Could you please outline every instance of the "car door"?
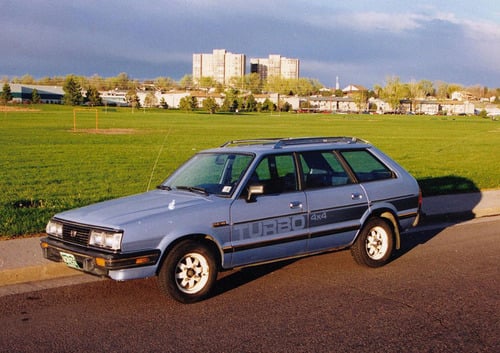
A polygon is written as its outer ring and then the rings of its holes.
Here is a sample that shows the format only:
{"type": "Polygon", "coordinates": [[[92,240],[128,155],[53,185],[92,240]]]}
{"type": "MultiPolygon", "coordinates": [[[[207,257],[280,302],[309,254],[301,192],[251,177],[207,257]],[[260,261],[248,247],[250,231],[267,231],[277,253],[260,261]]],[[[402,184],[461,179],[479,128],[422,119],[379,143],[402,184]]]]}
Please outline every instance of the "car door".
{"type": "Polygon", "coordinates": [[[249,197],[248,193],[235,200],[231,207],[231,238],[232,266],[238,266],[293,256],[305,252],[308,237],[307,220],[307,202],[304,192],[299,190],[295,159],[293,154],[278,154],[264,157],[253,171],[247,185],[247,190],[251,185],[262,187],[262,193],[249,197]]]}
{"type": "Polygon", "coordinates": [[[353,180],[352,176],[348,173],[333,151],[311,151],[298,154],[303,174],[305,192],[309,209],[309,223],[310,237],[307,247],[308,253],[350,245],[354,239],[361,226],[361,221],[368,208],[368,201],[363,188],[353,180]]]}

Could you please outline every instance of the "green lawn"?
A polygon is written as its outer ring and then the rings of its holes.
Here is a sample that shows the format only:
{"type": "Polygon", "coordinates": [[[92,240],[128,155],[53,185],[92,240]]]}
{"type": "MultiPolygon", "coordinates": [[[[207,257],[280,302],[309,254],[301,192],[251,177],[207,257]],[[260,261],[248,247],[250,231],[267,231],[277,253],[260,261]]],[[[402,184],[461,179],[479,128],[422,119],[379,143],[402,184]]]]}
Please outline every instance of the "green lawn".
{"type": "Polygon", "coordinates": [[[0,236],[12,236],[41,232],[51,215],[58,211],[106,199],[144,191],[158,184],[181,163],[197,151],[222,144],[228,140],[241,138],[307,136],[357,136],[373,143],[401,164],[418,179],[425,195],[475,191],[483,189],[500,188],[500,157],[498,151],[500,140],[500,124],[495,121],[473,117],[385,116],[274,113],[270,114],[224,114],[188,113],[160,110],[131,110],[126,108],[98,109],[99,133],[95,133],[95,112],[77,112],[76,126],[77,130],[73,132],[73,107],[44,105],[35,107],[28,111],[0,111],[0,185],[2,192],[0,199],[0,236]]]}

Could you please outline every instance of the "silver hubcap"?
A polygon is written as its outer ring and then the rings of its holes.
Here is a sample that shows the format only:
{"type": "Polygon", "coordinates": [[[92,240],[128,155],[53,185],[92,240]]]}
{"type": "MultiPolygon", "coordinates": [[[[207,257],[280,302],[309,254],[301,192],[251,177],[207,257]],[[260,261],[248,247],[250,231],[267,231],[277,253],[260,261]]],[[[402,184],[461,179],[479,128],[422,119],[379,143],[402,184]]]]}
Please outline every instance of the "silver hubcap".
{"type": "Polygon", "coordinates": [[[197,253],[188,253],[178,263],[176,267],[176,282],[177,286],[182,292],[190,294],[196,293],[203,289],[207,283],[209,278],[209,266],[205,257],[197,253]]]}
{"type": "Polygon", "coordinates": [[[387,252],[389,244],[388,235],[386,231],[382,227],[376,226],[378,227],[373,227],[370,231],[366,241],[366,250],[369,257],[374,260],[379,260],[384,257],[387,252]]]}

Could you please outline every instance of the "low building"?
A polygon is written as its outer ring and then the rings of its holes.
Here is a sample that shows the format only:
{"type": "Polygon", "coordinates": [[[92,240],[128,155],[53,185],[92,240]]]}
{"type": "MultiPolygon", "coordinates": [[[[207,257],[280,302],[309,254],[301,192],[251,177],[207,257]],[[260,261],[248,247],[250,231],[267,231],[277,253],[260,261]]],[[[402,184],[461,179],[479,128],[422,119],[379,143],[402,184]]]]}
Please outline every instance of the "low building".
{"type": "Polygon", "coordinates": [[[358,106],[353,98],[349,97],[341,97],[331,96],[327,97],[319,96],[314,96],[305,98],[308,104],[310,110],[315,111],[321,112],[342,113],[359,112],[361,110],[358,106]]]}
{"type": "Polygon", "coordinates": [[[417,114],[436,115],[474,115],[474,104],[468,101],[460,102],[461,101],[443,100],[415,100],[413,103],[413,108],[412,112],[417,114]]]}
{"type": "Polygon", "coordinates": [[[112,90],[108,91],[100,91],[99,93],[101,97],[102,101],[104,105],[115,106],[128,106],[129,104],[127,101],[126,94],[127,96],[127,91],[121,90],[112,90]]]}
{"type": "Polygon", "coordinates": [[[350,95],[361,92],[368,92],[368,89],[363,86],[351,84],[342,89],[343,94],[348,95],[350,95]]]}
{"type": "Polygon", "coordinates": [[[40,103],[55,104],[62,104],[63,100],[64,92],[61,86],[30,85],[24,84],[10,84],[11,93],[13,97],[12,101],[16,103],[31,103],[33,96],[33,92],[35,89],[40,99],[40,103]]]}

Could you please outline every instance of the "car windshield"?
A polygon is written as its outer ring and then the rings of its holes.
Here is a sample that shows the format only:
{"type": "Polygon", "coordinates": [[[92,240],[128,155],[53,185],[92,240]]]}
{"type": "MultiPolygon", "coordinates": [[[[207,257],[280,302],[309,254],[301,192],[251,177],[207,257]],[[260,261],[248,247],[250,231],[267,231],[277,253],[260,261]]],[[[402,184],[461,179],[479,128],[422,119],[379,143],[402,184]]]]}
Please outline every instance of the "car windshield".
{"type": "Polygon", "coordinates": [[[205,194],[213,194],[221,196],[227,196],[231,195],[243,176],[254,156],[247,154],[223,153],[199,153],[190,159],[164,182],[158,188],[170,190],[173,189],[185,190],[196,193],[205,194]]]}

